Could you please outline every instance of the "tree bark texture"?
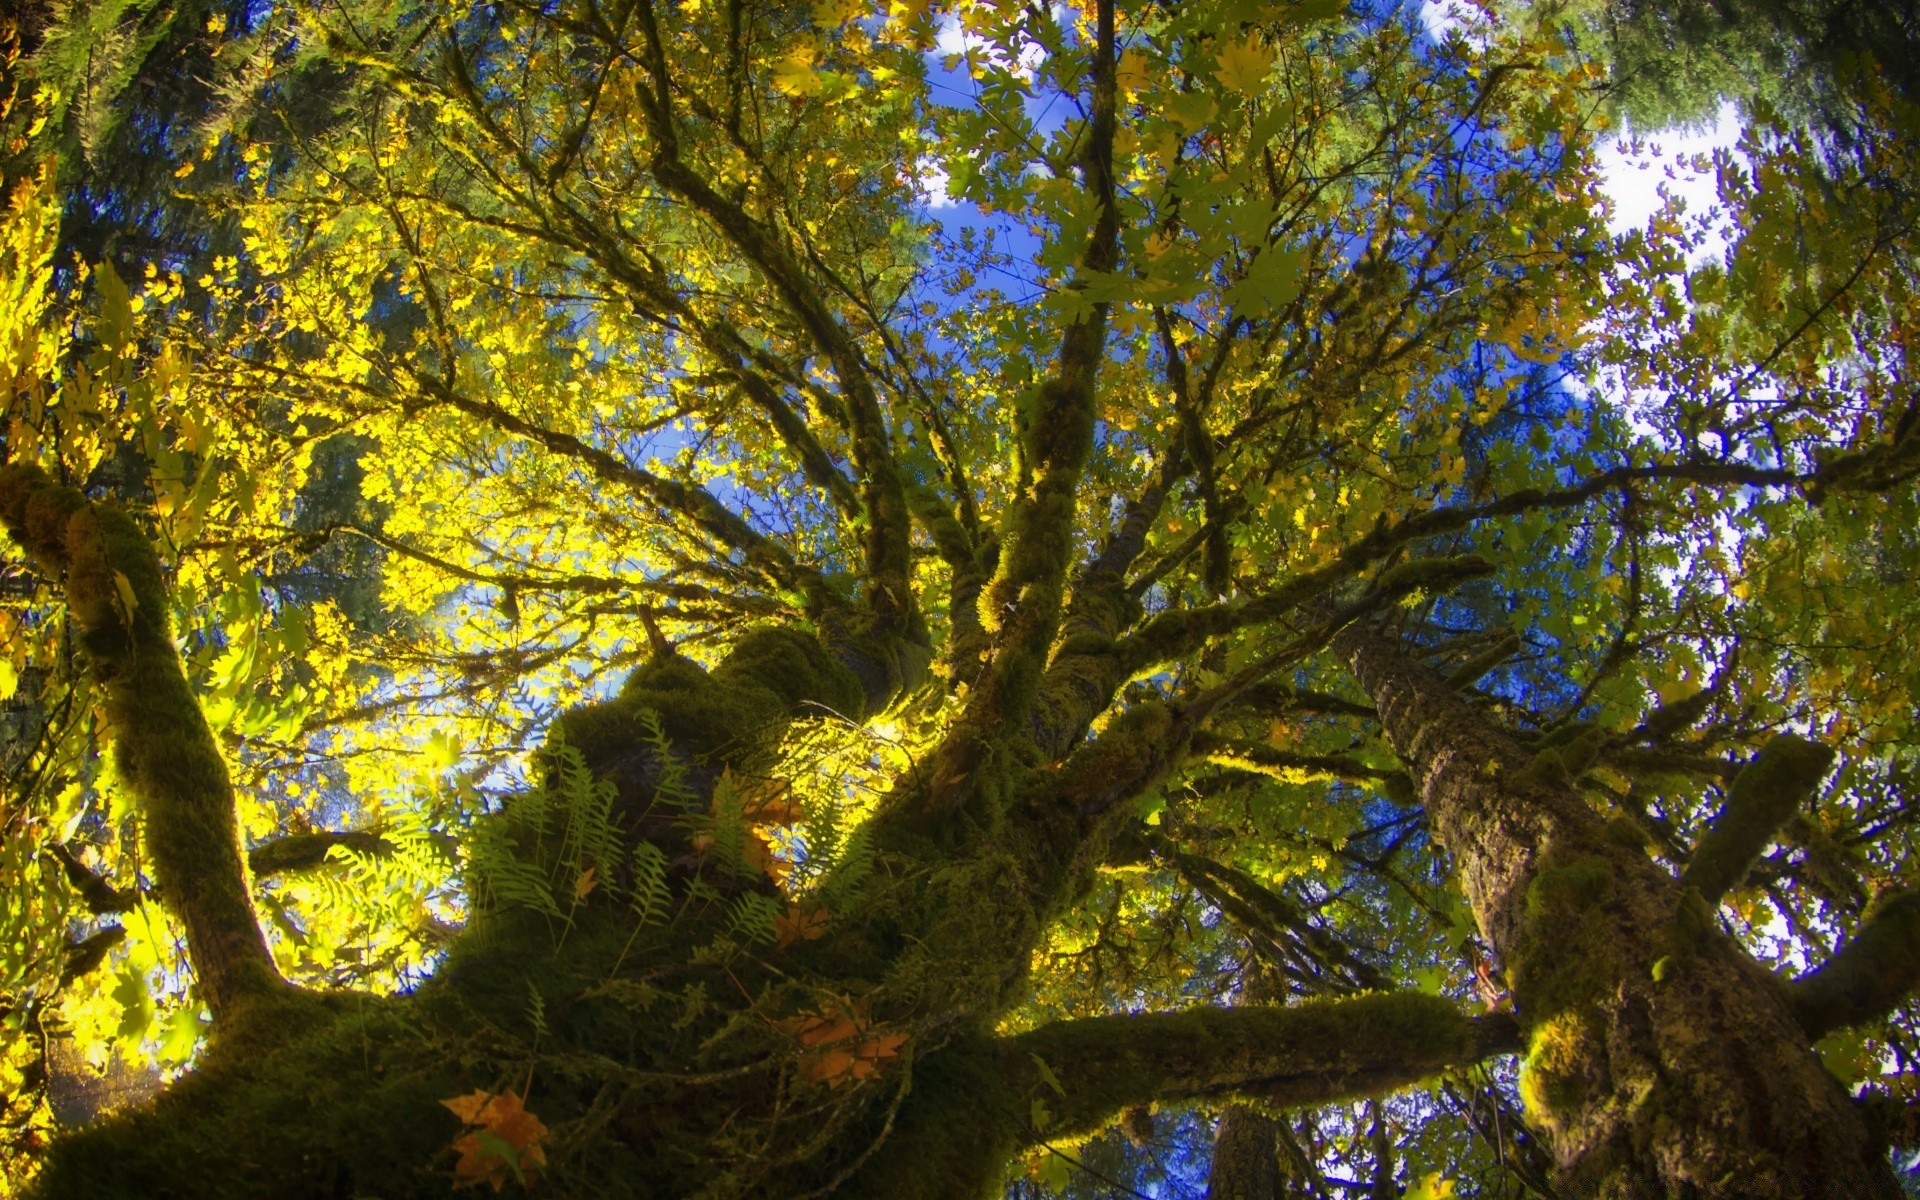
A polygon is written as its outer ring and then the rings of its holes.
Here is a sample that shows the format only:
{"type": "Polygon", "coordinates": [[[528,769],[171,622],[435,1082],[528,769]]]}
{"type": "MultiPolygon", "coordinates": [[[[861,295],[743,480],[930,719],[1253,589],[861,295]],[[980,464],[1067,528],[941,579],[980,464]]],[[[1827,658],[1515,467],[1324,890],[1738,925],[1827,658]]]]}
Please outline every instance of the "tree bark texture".
{"type": "Polygon", "coordinates": [[[1276,1122],[1246,1105],[1235,1104],[1227,1107],[1217,1124],[1208,1180],[1207,1200],[1278,1200],[1282,1181],[1278,1166],[1276,1122]]]}
{"type": "Polygon", "coordinates": [[[1890,1168],[1851,1101],[1815,1057],[1780,985],[1719,929],[1709,904],[1652,863],[1639,841],[1608,826],[1576,792],[1557,760],[1539,762],[1428,671],[1381,637],[1354,628],[1335,641],[1373,701],[1390,741],[1420,786],[1432,832],[1450,855],[1482,935],[1503,962],[1529,1046],[1520,1085],[1529,1113],[1549,1135],[1568,1194],[1597,1197],[1891,1197],[1900,1194],[1890,1168]]]}

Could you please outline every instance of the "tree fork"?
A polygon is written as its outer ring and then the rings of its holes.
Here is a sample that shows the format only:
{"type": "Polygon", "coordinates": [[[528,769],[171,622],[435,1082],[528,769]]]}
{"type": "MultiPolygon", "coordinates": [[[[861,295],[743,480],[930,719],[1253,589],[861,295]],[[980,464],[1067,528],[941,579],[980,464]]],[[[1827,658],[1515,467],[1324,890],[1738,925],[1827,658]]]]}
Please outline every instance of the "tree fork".
{"type": "Polygon", "coordinates": [[[1390,742],[1420,783],[1434,833],[1452,857],[1481,933],[1504,962],[1530,1048],[1520,1085],[1528,1107],[1550,1136],[1565,1189],[1585,1197],[1893,1197],[1899,1189],[1864,1119],[1811,1052],[1782,987],[1716,927],[1706,904],[1652,864],[1641,847],[1617,838],[1568,783],[1528,769],[1527,753],[1429,672],[1379,636],[1354,627],[1334,641],[1373,700],[1390,742]]]}

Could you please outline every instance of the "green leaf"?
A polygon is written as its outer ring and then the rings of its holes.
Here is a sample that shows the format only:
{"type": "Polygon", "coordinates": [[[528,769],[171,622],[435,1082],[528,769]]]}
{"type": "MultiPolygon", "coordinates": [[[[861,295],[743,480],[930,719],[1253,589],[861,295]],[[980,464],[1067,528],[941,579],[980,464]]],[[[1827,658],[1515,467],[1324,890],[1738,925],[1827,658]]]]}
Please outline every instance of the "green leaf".
{"type": "Polygon", "coordinates": [[[1036,1176],[1040,1182],[1055,1193],[1065,1192],[1071,1181],[1071,1169],[1066,1157],[1046,1147],[1046,1153],[1036,1168],[1036,1176]]]}
{"type": "Polygon", "coordinates": [[[1036,1053],[1030,1053],[1029,1057],[1033,1060],[1042,1080],[1064,1099],[1067,1093],[1055,1074],[1046,1062],[1036,1053]]]}
{"type": "Polygon", "coordinates": [[[1269,315],[1291,303],[1299,294],[1301,287],[1301,270],[1305,256],[1304,250],[1270,245],[1264,248],[1249,265],[1246,277],[1226,290],[1225,299],[1243,316],[1258,318],[1269,315]]]}
{"type": "Polygon", "coordinates": [[[144,971],[128,968],[119,972],[112,996],[122,1007],[122,1017],[115,1036],[124,1044],[134,1047],[144,1040],[154,1017],[154,1007],[144,971]]]}
{"type": "Polygon", "coordinates": [[[161,1023],[159,1056],[164,1061],[175,1064],[184,1064],[190,1059],[210,1024],[197,1005],[186,1005],[172,1010],[161,1023]]]}
{"type": "Polygon", "coordinates": [[[1857,1029],[1848,1029],[1833,1033],[1815,1043],[1814,1047],[1826,1069],[1839,1081],[1850,1087],[1878,1074],[1880,1065],[1880,1055],[1870,1046],[1867,1034],[1857,1029]]]}

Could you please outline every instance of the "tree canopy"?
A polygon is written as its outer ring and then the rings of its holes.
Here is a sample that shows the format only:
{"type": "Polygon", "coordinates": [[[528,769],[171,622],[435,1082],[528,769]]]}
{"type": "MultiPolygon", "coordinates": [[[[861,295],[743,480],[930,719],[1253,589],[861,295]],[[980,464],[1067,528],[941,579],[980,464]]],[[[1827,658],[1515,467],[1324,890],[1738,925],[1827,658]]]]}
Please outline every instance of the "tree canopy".
{"type": "Polygon", "coordinates": [[[328,7],[74,6],[10,59],[0,345],[8,390],[0,589],[5,1195],[431,1195],[476,1185],[560,1196],[944,1196],[1213,1195],[1898,1195],[1920,1044],[1907,994],[1920,977],[1911,787],[1920,673],[1914,162],[1903,86],[1869,70],[1850,95],[1865,130],[1841,156],[1822,132],[1759,120],[1714,161],[1720,205],[1612,233],[1598,158],[1619,93],[1558,11],[1506,11],[1435,41],[1409,10],[1328,0],[1062,4],[571,0],[474,6],[357,1],[328,7]]]}

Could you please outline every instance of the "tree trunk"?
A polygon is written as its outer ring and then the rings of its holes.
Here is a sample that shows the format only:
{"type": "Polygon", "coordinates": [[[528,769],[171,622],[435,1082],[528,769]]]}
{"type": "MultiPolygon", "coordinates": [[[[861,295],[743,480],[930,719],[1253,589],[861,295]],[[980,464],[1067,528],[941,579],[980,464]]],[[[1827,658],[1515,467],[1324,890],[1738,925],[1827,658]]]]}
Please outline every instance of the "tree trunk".
{"type": "Polygon", "coordinates": [[[1217,1124],[1208,1180],[1207,1200],[1278,1200],[1282,1181],[1278,1167],[1276,1122],[1248,1106],[1235,1104],[1227,1107],[1217,1124]]]}
{"type": "Polygon", "coordinates": [[[1529,1046],[1520,1082],[1524,1103],[1551,1139],[1567,1193],[1595,1197],[1891,1197],[1900,1194],[1890,1168],[1855,1107],[1813,1054],[1779,984],[1721,931],[1703,898],[1654,865],[1636,838],[1606,825],[1577,792],[1557,759],[1530,756],[1426,669],[1377,636],[1351,629],[1335,642],[1376,706],[1390,742],[1421,786],[1430,828],[1452,858],[1482,935],[1503,962],[1529,1046]]]}

